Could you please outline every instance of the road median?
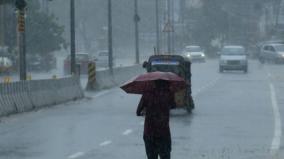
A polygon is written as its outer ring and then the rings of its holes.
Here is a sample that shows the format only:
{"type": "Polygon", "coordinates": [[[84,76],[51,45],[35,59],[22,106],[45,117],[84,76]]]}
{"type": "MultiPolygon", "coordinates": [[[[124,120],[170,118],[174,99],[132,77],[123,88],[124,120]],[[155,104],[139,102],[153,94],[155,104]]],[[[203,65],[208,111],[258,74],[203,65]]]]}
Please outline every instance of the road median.
{"type": "Polygon", "coordinates": [[[66,77],[68,78],[39,80],[21,81],[10,83],[0,83],[0,116],[6,116],[12,114],[24,112],[44,107],[51,106],[74,100],[80,99],[84,97],[84,93],[81,87],[79,78],[75,77],[66,77]]]}

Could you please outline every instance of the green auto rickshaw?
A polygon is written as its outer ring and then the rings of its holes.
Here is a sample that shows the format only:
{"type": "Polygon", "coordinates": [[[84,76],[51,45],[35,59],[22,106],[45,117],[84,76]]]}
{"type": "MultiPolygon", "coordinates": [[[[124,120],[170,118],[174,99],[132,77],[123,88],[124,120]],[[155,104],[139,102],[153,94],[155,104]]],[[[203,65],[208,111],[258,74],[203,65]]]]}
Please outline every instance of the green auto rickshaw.
{"type": "Polygon", "coordinates": [[[153,72],[157,71],[164,72],[172,72],[185,79],[187,85],[186,89],[180,91],[175,93],[175,96],[176,108],[181,108],[185,109],[189,112],[191,112],[194,108],[194,104],[192,96],[191,85],[191,62],[186,58],[182,56],[176,55],[152,55],[148,60],[143,63],[143,68],[144,68],[149,72],[153,72]]]}

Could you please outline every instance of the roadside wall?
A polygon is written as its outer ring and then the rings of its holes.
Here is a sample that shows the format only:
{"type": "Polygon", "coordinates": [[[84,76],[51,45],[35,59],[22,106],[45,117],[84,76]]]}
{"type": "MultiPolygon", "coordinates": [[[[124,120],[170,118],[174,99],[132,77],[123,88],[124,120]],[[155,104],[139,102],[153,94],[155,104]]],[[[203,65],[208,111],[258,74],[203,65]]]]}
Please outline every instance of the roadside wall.
{"type": "Polygon", "coordinates": [[[0,116],[4,116],[12,114],[19,113],[31,110],[63,103],[68,101],[80,99],[84,97],[84,93],[81,87],[79,78],[75,77],[70,77],[68,78],[56,79],[40,80],[22,81],[10,83],[0,83],[0,116]]]}

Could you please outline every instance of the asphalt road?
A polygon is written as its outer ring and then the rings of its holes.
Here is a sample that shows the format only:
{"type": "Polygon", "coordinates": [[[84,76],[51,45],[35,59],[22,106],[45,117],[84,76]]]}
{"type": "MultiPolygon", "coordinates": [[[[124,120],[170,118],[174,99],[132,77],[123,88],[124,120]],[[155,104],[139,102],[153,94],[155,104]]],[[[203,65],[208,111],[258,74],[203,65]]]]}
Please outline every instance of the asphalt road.
{"type": "MultiPolygon", "coordinates": [[[[193,64],[193,91],[196,108],[191,115],[182,110],[171,111],[171,126],[173,146],[172,158],[177,159],[264,159],[275,158],[282,159],[284,155],[282,131],[284,111],[282,107],[284,100],[283,94],[284,90],[284,65],[261,65],[255,61],[249,61],[249,72],[245,74],[237,71],[232,72],[218,73],[218,62],[210,59],[207,63],[193,64]]],[[[1,119],[0,128],[0,159],[115,159],[146,159],[142,137],[143,129],[143,117],[136,117],[135,112],[140,96],[126,94],[118,88],[87,94],[87,98],[79,101],[41,110],[8,117],[1,119]]]]}

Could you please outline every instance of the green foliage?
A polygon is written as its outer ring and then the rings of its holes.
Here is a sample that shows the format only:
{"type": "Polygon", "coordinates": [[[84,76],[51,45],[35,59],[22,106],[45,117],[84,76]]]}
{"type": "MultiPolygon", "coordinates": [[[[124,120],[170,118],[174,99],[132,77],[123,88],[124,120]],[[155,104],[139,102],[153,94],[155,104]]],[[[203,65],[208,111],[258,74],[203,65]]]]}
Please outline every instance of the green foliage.
{"type": "Polygon", "coordinates": [[[255,43],[255,39],[260,39],[259,34],[259,24],[261,16],[264,14],[262,9],[265,4],[265,0],[237,0],[201,0],[203,4],[201,8],[187,8],[186,12],[187,14],[186,19],[188,28],[192,28],[187,32],[188,41],[191,43],[195,43],[204,46],[206,49],[208,54],[214,54],[217,48],[212,47],[212,41],[219,39],[221,43],[236,44],[240,44],[246,46],[255,43]]]}
{"type": "Polygon", "coordinates": [[[51,53],[64,47],[66,48],[66,43],[63,37],[64,29],[64,27],[57,24],[55,20],[56,20],[54,16],[45,14],[45,13],[40,10],[38,1],[36,0],[31,0],[28,2],[28,6],[26,22],[26,36],[27,52],[30,54],[40,54],[42,55],[51,53]]]}

